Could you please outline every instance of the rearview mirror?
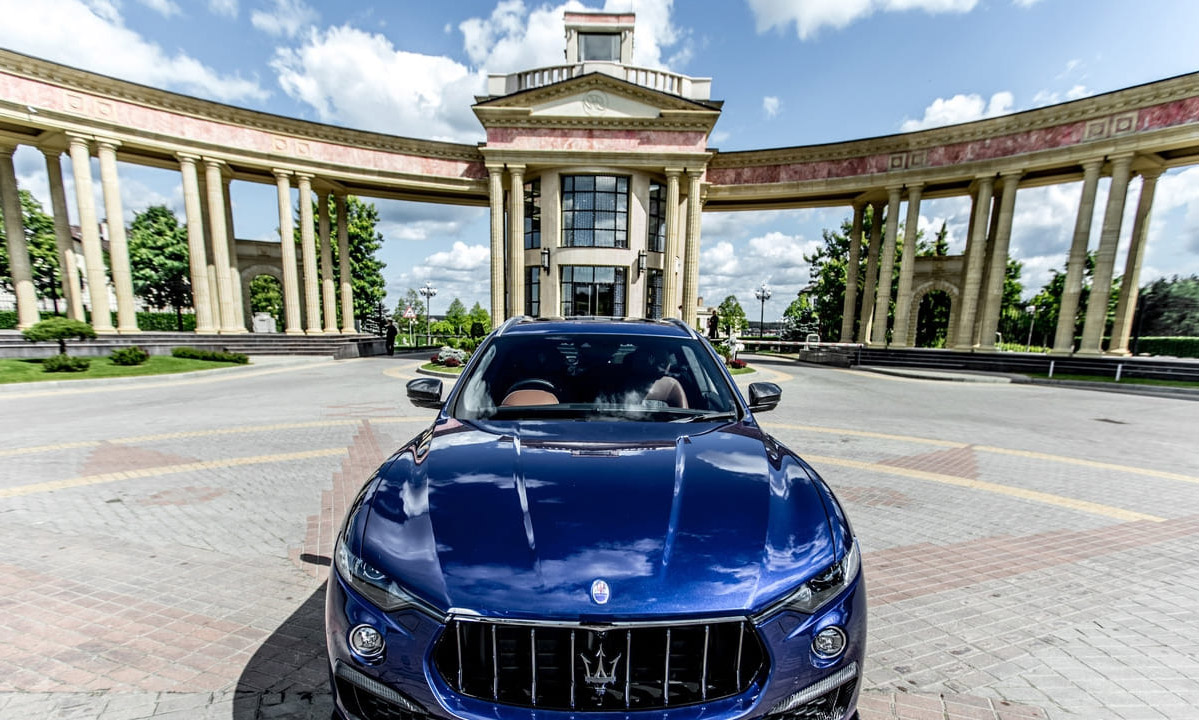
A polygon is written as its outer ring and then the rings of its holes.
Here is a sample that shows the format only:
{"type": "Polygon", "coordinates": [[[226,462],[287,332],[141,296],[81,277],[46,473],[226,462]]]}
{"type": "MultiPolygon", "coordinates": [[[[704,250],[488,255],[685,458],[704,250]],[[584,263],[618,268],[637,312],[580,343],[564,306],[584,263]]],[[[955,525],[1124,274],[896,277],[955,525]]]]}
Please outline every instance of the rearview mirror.
{"type": "Polygon", "coordinates": [[[442,380],[434,378],[418,378],[410,381],[406,384],[408,398],[413,405],[419,407],[437,409],[441,408],[442,380]]]}
{"type": "Polygon", "coordinates": [[[766,382],[756,382],[749,385],[750,407],[751,411],[762,412],[774,409],[779,403],[781,399],[781,389],[777,384],[766,382]]]}

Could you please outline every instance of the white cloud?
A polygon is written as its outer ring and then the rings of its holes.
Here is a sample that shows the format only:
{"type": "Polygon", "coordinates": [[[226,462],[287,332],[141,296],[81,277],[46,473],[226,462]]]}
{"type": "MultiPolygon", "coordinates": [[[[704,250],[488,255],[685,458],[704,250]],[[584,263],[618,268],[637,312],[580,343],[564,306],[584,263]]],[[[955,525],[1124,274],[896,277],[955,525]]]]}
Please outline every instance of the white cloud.
{"type": "Polygon", "coordinates": [[[759,33],[777,27],[786,27],[794,22],[800,40],[810,38],[822,27],[827,26],[838,29],[878,12],[899,12],[913,10],[922,10],[930,14],[953,12],[962,13],[972,11],[979,0],[748,0],[759,33]]]}
{"type": "Polygon", "coordinates": [[[987,102],[978,94],[963,95],[958,94],[949,99],[938,98],[925,109],[923,118],[918,120],[906,119],[901,126],[901,131],[908,132],[929,128],[961,123],[1011,113],[1014,99],[1012,93],[1005,91],[995,93],[987,102]]]}
{"type": "Polygon", "coordinates": [[[803,259],[804,253],[811,254],[820,246],[820,241],[805,241],[802,237],[777,231],[770,231],[743,242],[721,240],[705,245],[701,252],[700,265],[700,291],[706,305],[718,305],[726,296],[735,295],[751,318],[757,318],[761,311],[759,304],[754,298],[753,290],[765,282],[772,291],[772,299],[767,302],[766,318],[777,317],[795,297],[799,290],[810,282],[810,265],[803,259]]]}
{"type": "Polygon", "coordinates": [[[387,283],[388,303],[393,303],[404,297],[408,288],[417,288],[429,280],[439,291],[433,302],[433,315],[442,314],[453,298],[460,298],[469,307],[475,302],[481,302],[484,307],[488,306],[490,255],[489,247],[482,245],[469,245],[461,241],[455,241],[449,250],[437,252],[427,256],[422,262],[414,265],[406,271],[389,277],[387,283]]]}
{"type": "Polygon", "coordinates": [[[305,28],[315,23],[318,19],[318,14],[302,0],[271,0],[271,7],[266,10],[255,10],[251,15],[251,24],[256,28],[273,36],[285,36],[293,39],[305,28]]]}
{"type": "Polygon", "coordinates": [[[91,71],[145,84],[196,94],[222,101],[262,100],[269,94],[255,81],[236,76],[222,75],[194,58],[181,52],[171,56],[161,47],[124,26],[118,10],[111,2],[71,0],[37,0],[39,1],[8,4],[4,20],[0,25],[0,46],[91,71]]]}
{"type": "Polygon", "coordinates": [[[405,136],[463,141],[481,139],[481,129],[470,109],[475,95],[484,91],[485,77],[446,57],[424,55],[398,50],[385,36],[346,26],[311,31],[300,47],[278,49],[271,65],[278,74],[279,83],[287,94],[312,106],[321,120],[405,136]]]}
{"type": "Polygon", "coordinates": [[[179,6],[172,0],[137,0],[144,6],[166,17],[170,17],[181,13],[179,6]]]}
{"type": "Polygon", "coordinates": [[[1061,102],[1074,100],[1089,96],[1094,93],[1085,86],[1081,84],[1076,84],[1063,93],[1062,92],[1046,90],[1039,91],[1034,97],[1032,103],[1034,107],[1056,104],[1061,102]]]}
{"type": "MultiPolygon", "coordinates": [[[[1199,255],[1199,204],[1194,199],[1199,196],[1199,167],[1191,167],[1179,172],[1168,172],[1159,179],[1155,193],[1147,248],[1151,250],[1164,246],[1170,248],[1170,252],[1161,255],[1178,257],[1183,249],[1194,255],[1199,255]],[[1184,209],[1181,227],[1174,226],[1166,221],[1180,209],[1184,209]]],[[[1177,267],[1171,268],[1171,273],[1182,272],[1177,267]]],[[[1197,264],[1193,259],[1188,265],[1193,267],[1197,264]]]]}
{"type": "Polygon", "coordinates": [[[238,0],[208,0],[208,6],[210,11],[215,14],[224,16],[234,18],[238,15],[239,8],[239,4],[238,0]]]}
{"type": "Polygon", "coordinates": [[[769,118],[773,118],[778,115],[780,108],[780,98],[773,96],[767,96],[763,98],[763,109],[768,119],[769,118]]]}

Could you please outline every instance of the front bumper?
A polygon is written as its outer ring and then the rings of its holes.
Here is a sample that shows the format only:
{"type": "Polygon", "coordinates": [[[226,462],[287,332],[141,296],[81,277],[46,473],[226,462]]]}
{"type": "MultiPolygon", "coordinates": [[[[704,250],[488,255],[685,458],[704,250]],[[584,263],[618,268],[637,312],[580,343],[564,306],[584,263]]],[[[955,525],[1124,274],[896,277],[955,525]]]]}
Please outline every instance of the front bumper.
{"type": "Polygon", "coordinates": [[[643,720],[732,720],[766,718],[773,720],[842,719],[855,716],[866,638],[866,604],[864,579],[860,575],[840,596],[813,616],[783,611],[755,625],[768,656],[769,670],[740,695],[710,702],[652,710],[583,712],[534,709],[485,701],[456,694],[440,676],[433,663],[433,648],[445,626],[416,610],[385,614],[345,585],[335,570],[329,576],[326,603],[326,635],[336,712],[347,720],[616,720],[620,718],[643,720]],[[387,642],[384,655],[372,662],[357,655],[347,644],[349,629],[367,623],[381,632],[387,642]],[[843,628],[848,639],[845,651],[833,660],[823,660],[811,651],[813,635],[832,624],[843,628]]]}

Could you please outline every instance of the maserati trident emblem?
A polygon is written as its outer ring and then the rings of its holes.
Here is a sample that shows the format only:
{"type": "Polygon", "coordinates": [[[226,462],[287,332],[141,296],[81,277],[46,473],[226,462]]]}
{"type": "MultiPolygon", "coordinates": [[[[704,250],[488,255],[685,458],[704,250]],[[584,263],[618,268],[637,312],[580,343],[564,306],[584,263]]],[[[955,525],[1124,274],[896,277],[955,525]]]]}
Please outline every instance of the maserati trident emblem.
{"type": "Polygon", "coordinates": [[[585,667],[584,682],[590,686],[594,687],[598,695],[602,695],[605,688],[615,684],[617,667],[622,655],[619,655],[605,668],[604,656],[602,644],[599,651],[590,662],[586,654],[581,652],[579,656],[585,667]],[[595,669],[591,668],[594,661],[595,669]]]}
{"type": "Polygon", "coordinates": [[[607,582],[601,579],[597,579],[593,581],[590,590],[590,594],[593,601],[600,605],[606,604],[610,597],[610,588],[607,582]]]}

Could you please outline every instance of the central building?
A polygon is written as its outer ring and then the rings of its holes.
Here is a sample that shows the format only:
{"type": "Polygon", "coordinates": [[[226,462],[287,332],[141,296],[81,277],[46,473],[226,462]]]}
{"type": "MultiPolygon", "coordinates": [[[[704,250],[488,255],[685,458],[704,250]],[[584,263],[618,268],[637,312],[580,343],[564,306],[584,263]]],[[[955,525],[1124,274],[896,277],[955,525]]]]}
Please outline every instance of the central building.
{"type": "Polygon", "coordinates": [[[634,16],[630,14],[565,13],[566,49],[564,65],[488,77],[488,96],[478,98],[473,110],[486,130],[486,142],[480,146],[488,174],[491,215],[490,243],[493,322],[516,315],[557,316],[677,317],[694,326],[697,315],[700,226],[705,171],[711,158],[707,140],[720,114],[721,103],[709,99],[711,80],[632,65],[634,16]]]}

